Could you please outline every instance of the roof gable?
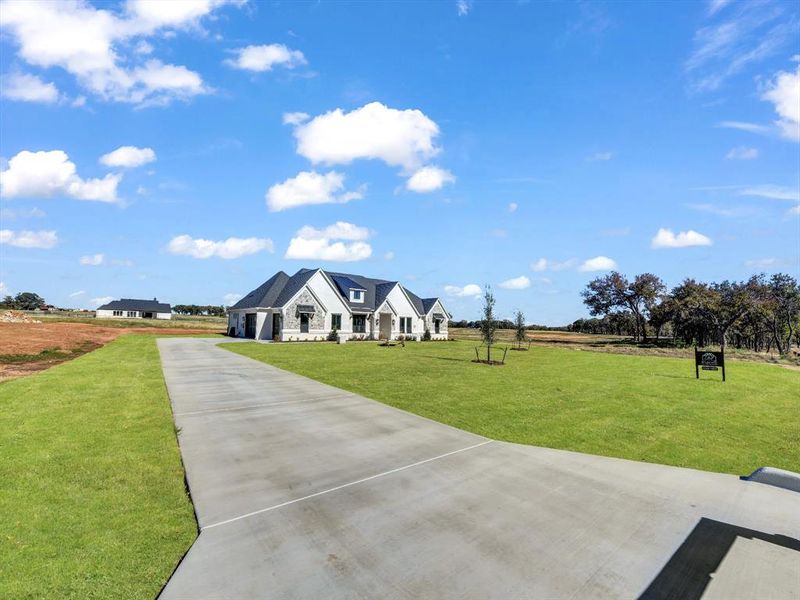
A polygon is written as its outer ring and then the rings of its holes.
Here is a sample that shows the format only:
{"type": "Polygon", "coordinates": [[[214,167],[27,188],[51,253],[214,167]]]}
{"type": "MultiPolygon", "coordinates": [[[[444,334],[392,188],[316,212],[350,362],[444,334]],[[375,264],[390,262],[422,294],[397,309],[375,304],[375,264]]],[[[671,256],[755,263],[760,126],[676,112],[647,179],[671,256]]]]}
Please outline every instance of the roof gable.
{"type": "Polygon", "coordinates": [[[277,298],[286,285],[290,278],[285,272],[279,271],[260,286],[249,293],[243,298],[229,308],[232,309],[239,309],[275,306],[277,298]]]}

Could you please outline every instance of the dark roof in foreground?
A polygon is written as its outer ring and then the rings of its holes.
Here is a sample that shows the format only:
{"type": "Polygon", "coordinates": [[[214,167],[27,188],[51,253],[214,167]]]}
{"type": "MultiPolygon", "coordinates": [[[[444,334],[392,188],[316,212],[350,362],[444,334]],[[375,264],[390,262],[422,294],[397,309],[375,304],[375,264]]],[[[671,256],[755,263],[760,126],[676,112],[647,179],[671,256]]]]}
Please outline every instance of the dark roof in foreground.
{"type": "Polygon", "coordinates": [[[124,310],[150,312],[167,313],[171,313],[171,304],[158,302],[157,299],[150,300],[138,299],[122,299],[113,301],[98,307],[97,310],[124,310]]]}
{"type": "MultiPolygon", "coordinates": [[[[398,282],[365,277],[357,275],[322,270],[331,280],[339,292],[342,299],[352,310],[370,312],[377,309],[398,282]],[[364,302],[350,302],[349,289],[364,290],[364,302]]],[[[229,308],[229,310],[252,308],[279,308],[285,306],[318,270],[303,268],[290,277],[281,270],[272,277],[229,308]]],[[[421,314],[427,314],[438,298],[421,299],[402,285],[416,310],[421,314]]]]}

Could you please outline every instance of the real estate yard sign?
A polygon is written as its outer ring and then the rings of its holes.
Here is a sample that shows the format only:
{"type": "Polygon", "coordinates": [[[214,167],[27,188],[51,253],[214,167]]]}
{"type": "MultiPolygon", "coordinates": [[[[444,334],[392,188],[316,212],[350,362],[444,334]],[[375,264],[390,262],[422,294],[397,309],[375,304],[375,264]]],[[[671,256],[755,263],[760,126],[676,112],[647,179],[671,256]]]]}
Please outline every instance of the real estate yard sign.
{"type": "Polygon", "coordinates": [[[701,369],[705,371],[716,371],[721,369],[722,373],[722,381],[726,381],[724,357],[724,351],[712,351],[698,350],[695,346],[695,356],[696,376],[699,380],[699,373],[701,369]]]}

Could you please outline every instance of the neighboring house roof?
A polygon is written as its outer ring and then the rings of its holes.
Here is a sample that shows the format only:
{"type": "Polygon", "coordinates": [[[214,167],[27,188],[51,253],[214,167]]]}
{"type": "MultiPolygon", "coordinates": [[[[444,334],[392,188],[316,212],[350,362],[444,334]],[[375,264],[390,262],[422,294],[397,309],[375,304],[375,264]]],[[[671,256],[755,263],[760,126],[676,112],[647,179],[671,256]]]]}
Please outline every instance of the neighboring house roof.
{"type": "MultiPolygon", "coordinates": [[[[253,308],[281,308],[291,301],[317,271],[322,271],[333,283],[343,302],[353,310],[361,312],[371,312],[379,308],[393,288],[398,285],[399,282],[365,277],[359,275],[325,271],[320,269],[307,269],[303,268],[290,277],[281,271],[229,308],[231,310],[253,308]],[[350,293],[352,289],[364,291],[364,302],[350,302],[350,293]]],[[[436,302],[437,298],[422,299],[401,286],[419,314],[427,314],[436,302]]]]}
{"type": "Polygon", "coordinates": [[[135,311],[165,313],[171,313],[171,304],[158,302],[157,299],[150,300],[138,299],[122,299],[113,301],[98,307],[97,310],[112,310],[135,311]]]}

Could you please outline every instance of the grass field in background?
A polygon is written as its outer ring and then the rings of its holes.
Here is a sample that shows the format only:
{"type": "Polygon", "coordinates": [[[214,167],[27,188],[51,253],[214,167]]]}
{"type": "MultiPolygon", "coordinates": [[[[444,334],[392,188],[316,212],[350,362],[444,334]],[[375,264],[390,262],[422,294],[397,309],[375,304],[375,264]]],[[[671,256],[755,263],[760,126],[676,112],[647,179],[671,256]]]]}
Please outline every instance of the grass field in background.
{"type": "Polygon", "coordinates": [[[472,363],[474,344],[467,342],[410,343],[403,347],[380,347],[371,341],[341,345],[318,343],[262,344],[228,344],[221,347],[365,396],[488,437],[507,441],[742,475],[766,464],[800,472],[800,372],[770,365],[740,362],[729,365],[727,383],[722,383],[719,374],[704,373],[696,381],[693,360],[658,357],[620,355],[536,346],[525,352],[508,352],[507,365],[494,367],[472,363]]]}
{"type": "Polygon", "coordinates": [[[75,313],[66,315],[58,314],[48,314],[33,312],[26,312],[26,316],[42,321],[43,323],[54,322],[81,323],[106,327],[125,328],[147,328],[184,329],[207,329],[211,331],[225,332],[227,325],[227,317],[194,316],[184,315],[173,315],[171,319],[133,319],[111,318],[95,318],[92,314],[82,313],[75,313]]]}
{"type": "Polygon", "coordinates": [[[2,523],[0,543],[0,598],[154,598],[197,533],[192,506],[185,492],[183,470],[154,336],[125,335],[100,349],[36,375],[0,383],[0,512],[2,523]]]}

